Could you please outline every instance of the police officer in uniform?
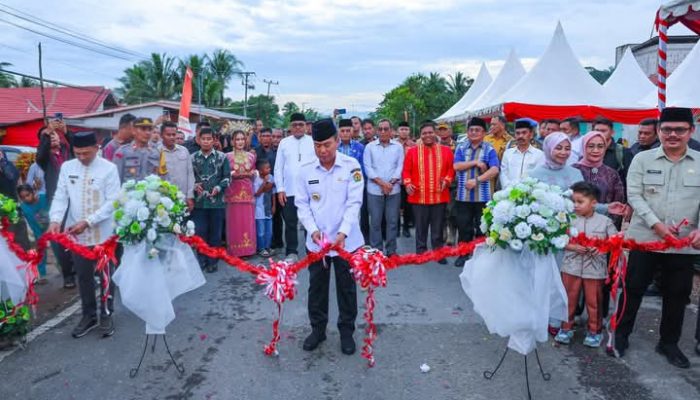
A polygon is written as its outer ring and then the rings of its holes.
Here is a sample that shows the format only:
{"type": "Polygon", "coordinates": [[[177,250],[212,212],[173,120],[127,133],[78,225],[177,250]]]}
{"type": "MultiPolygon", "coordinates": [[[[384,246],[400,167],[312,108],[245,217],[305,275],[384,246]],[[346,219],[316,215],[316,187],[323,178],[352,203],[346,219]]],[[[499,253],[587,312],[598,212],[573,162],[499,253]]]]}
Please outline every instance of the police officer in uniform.
{"type": "MultiPolygon", "coordinates": [[[[307,232],[306,245],[307,250],[313,252],[319,251],[324,240],[343,247],[347,251],[354,251],[365,243],[359,225],[359,215],[364,189],[363,175],[358,161],[337,151],[339,141],[336,128],[331,118],[315,122],[312,129],[312,138],[317,159],[302,165],[297,182],[298,192],[295,200],[299,218],[307,232]]],[[[326,327],[328,319],[329,284],[332,264],[335,269],[336,292],[339,311],[338,328],[340,332],[341,350],[344,354],[353,354],[356,348],[353,335],[357,313],[356,285],[351,274],[348,262],[339,257],[335,252],[331,252],[324,260],[309,265],[310,283],[308,301],[308,309],[312,332],[305,340],[303,346],[304,350],[311,351],[326,339],[326,327]]]]}
{"type": "Polygon", "coordinates": [[[152,119],[143,117],[137,119],[133,122],[134,132],[134,138],[132,142],[119,148],[114,155],[113,161],[117,167],[119,174],[122,183],[130,179],[137,180],[141,180],[152,174],[158,175],[167,180],[167,173],[160,170],[160,151],[150,142],[153,125],[152,119]]]}

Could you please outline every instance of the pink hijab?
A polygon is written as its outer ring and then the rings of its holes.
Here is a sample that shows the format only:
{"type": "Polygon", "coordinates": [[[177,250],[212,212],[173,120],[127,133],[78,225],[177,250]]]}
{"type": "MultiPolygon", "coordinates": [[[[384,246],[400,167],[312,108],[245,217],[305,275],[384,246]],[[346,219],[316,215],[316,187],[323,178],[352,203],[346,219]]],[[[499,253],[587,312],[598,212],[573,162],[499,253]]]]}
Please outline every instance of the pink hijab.
{"type": "Polygon", "coordinates": [[[598,137],[602,138],[604,143],[606,142],[606,138],[602,132],[593,130],[587,133],[582,139],[582,148],[583,156],[579,162],[582,165],[591,168],[600,168],[604,162],[602,157],[598,162],[594,162],[590,161],[587,157],[586,152],[587,145],[593,138],[598,137]]]}
{"type": "Polygon", "coordinates": [[[553,159],[552,154],[553,151],[556,147],[558,145],[564,141],[570,141],[569,136],[562,132],[552,132],[544,139],[543,148],[545,159],[545,163],[548,168],[554,170],[558,170],[563,168],[565,164],[560,164],[553,159]]]}

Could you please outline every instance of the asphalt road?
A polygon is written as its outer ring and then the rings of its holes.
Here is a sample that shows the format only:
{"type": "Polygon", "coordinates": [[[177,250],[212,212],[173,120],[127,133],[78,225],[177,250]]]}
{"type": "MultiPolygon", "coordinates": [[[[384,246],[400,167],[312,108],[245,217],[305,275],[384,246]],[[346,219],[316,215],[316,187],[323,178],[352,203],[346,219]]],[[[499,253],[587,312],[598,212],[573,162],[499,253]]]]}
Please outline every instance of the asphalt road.
{"type": "MultiPolygon", "coordinates": [[[[79,319],[79,311],[32,341],[25,350],[16,351],[0,361],[0,399],[116,399],[419,399],[526,399],[523,357],[511,352],[493,381],[484,380],[482,372],[495,366],[505,347],[505,339],[489,335],[461,288],[458,277],[461,269],[433,264],[421,266],[407,266],[389,273],[389,287],[378,290],[376,316],[380,334],[376,343],[377,366],[369,369],[358,353],[347,357],[340,352],[338,335],[333,322],[328,328],[329,339],[313,352],[304,352],[300,347],[309,330],[306,309],[307,273],[301,273],[298,298],[285,304],[279,357],[266,357],[261,350],[270,338],[275,308],[250,277],[223,265],[217,273],[207,275],[207,285],[175,300],[177,318],[168,328],[168,341],[178,361],[184,363],[186,372],[179,378],[160,341],[154,354],[149,350],[139,375],[131,380],[129,370],[135,366],[143,347],[144,324],[118,304],[115,314],[116,335],[102,340],[95,331],[76,341],[69,333],[79,319]],[[425,362],[432,370],[423,374],[419,366],[425,362]]],[[[696,309],[689,306],[681,347],[691,359],[692,369],[677,370],[654,352],[661,304],[657,298],[646,299],[627,355],[622,361],[606,356],[603,349],[592,350],[581,346],[582,332],[576,335],[576,344],[569,347],[541,344],[538,351],[546,371],[552,374],[551,382],[540,379],[534,357],[529,358],[530,383],[534,399],[700,399],[700,359],[692,351],[696,309]]],[[[401,239],[400,252],[413,250],[413,239],[401,239]]],[[[360,312],[355,338],[360,346],[363,325],[360,312]]],[[[333,295],[330,310],[337,309],[333,295]]],[[[332,312],[331,321],[338,315],[332,312]]]]}

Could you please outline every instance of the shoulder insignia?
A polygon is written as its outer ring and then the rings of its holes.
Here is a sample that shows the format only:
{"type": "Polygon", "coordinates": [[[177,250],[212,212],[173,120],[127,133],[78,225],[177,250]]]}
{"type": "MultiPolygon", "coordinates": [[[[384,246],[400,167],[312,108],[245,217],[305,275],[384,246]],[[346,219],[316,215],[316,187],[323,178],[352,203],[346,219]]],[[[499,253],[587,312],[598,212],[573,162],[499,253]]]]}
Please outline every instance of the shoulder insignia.
{"type": "Polygon", "coordinates": [[[360,169],[359,168],[352,170],[352,177],[355,182],[361,182],[362,180],[362,173],[360,169]]]}

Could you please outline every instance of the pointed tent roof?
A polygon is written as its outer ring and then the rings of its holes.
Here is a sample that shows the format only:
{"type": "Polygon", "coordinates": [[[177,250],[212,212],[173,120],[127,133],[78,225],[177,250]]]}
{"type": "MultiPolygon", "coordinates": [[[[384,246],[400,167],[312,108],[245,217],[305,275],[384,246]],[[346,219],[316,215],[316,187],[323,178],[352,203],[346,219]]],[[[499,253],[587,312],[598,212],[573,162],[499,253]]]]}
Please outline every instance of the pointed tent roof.
{"type": "MultiPolygon", "coordinates": [[[[698,79],[698,71],[700,71],[700,42],[697,42],[680,65],[676,68],[667,81],[666,94],[667,96],[666,107],[679,107],[700,108],[700,79],[698,79]]],[[[642,101],[645,105],[654,107],[657,103],[657,89],[654,87],[642,101]]]]}
{"type": "Polygon", "coordinates": [[[555,106],[562,105],[585,105],[600,104],[603,99],[603,88],[581,65],[570,46],[566,38],[560,22],[559,22],[549,45],[545,52],[532,69],[516,84],[506,93],[497,100],[498,103],[520,103],[555,106]]]}
{"type": "Polygon", "coordinates": [[[457,102],[436,120],[440,122],[451,122],[457,119],[457,117],[465,112],[470,104],[487,89],[493,80],[487,68],[485,63],[482,63],[476,78],[468,90],[458,102],[457,102]]]}
{"type": "Polygon", "coordinates": [[[611,106],[622,108],[636,108],[641,106],[640,100],[646,96],[650,91],[654,91],[655,87],[642,70],[630,49],[627,49],[613,73],[603,85],[603,89],[606,103],[611,106]]]}
{"type": "Polygon", "coordinates": [[[506,92],[524,76],[526,75],[526,71],[516,54],[512,49],[502,68],[498,75],[483,93],[472,103],[467,107],[467,111],[474,111],[498,104],[497,99],[506,92]]]}

